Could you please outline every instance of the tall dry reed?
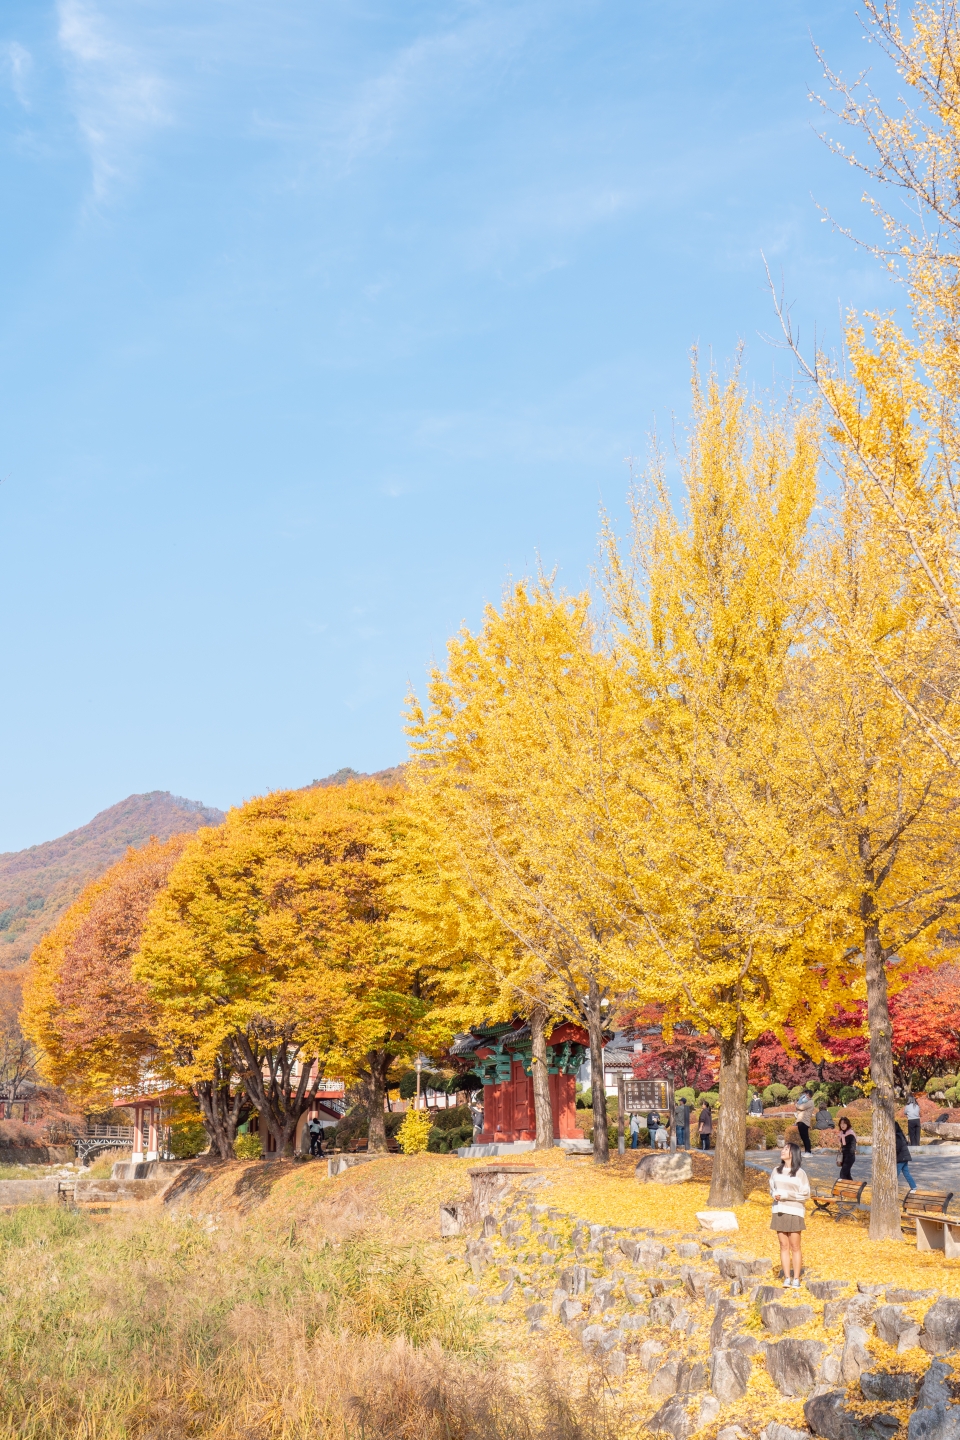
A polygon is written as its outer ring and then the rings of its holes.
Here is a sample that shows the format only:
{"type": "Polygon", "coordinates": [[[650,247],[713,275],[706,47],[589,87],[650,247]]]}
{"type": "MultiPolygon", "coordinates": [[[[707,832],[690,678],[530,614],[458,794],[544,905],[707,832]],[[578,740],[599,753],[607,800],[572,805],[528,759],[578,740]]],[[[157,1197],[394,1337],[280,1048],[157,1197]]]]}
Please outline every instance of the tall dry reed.
{"type": "Polygon", "coordinates": [[[0,1440],[286,1440],[602,1440],[622,1433],[603,1389],[576,1389],[547,1356],[536,1357],[525,1371],[496,1363],[487,1349],[479,1320],[454,1287],[439,1280],[416,1248],[361,1234],[336,1244],[290,1230],[280,1235],[251,1223],[235,1229],[150,1214],[105,1220],[56,1208],[21,1208],[0,1219],[0,1440]]]}

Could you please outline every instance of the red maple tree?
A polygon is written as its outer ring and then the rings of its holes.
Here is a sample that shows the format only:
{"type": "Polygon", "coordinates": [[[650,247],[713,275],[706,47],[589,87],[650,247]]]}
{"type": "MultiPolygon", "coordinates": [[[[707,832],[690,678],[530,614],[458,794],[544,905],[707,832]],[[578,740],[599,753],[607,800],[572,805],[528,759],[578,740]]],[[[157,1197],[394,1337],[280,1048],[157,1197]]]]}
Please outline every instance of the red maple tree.
{"type": "Polygon", "coordinates": [[[664,1008],[658,1004],[623,1013],[618,1024],[644,1047],[633,1059],[634,1076],[639,1079],[658,1078],[673,1073],[677,1088],[690,1087],[699,1093],[714,1087],[719,1062],[717,1045],[711,1036],[699,1033],[688,1023],[675,1024],[669,1041],[663,1037],[664,1008]]]}
{"type": "Polygon", "coordinates": [[[911,977],[904,989],[891,998],[890,1007],[892,1021],[894,1058],[901,1079],[906,1083],[914,1071],[923,1082],[935,1075],[947,1072],[956,1073],[960,1065],[960,967],[949,962],[933,968],[918,969],[911,977]]]}

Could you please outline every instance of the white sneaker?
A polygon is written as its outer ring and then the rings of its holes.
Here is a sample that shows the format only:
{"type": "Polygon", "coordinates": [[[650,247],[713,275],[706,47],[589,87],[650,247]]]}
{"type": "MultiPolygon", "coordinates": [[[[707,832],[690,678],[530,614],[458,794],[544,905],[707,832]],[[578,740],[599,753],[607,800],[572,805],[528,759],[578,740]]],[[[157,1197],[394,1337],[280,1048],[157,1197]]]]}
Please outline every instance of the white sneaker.
{"type": "Polygon", "coordinates": [[[792,1288],[797,1289],[801,1288],[801,1282],[799,1278],[795,1277],[792,1281],[792,1288]]]}
{"type": "Polygon", "coordinates": [[[783,1283],[782,1288],[787,1289],[792,1288],[792,1283],[790,1277],[785,1277],[783,1283]]]}

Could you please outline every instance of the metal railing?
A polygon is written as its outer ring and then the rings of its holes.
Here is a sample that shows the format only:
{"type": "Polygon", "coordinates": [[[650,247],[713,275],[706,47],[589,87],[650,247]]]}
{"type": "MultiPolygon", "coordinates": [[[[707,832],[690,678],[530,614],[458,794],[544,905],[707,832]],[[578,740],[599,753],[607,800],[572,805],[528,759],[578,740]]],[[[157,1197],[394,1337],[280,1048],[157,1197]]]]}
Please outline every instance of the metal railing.
{"type": "Polygon", "coordinates": [[[85,1166],[94,1155],[105,1150],[132,1148],[135,1131],[133,1126],[100,1125],[88,1124],[87,1133],[76,1140],[76,1156],[85,1166]]]}
{"type": "Polygon", "coordinates": [[[132,1142],[136,1129],[132,1126],[88,1124],[86,1134],[88,1138],[107,1139],[113,1139],[125,1142],[132,1142]]]}

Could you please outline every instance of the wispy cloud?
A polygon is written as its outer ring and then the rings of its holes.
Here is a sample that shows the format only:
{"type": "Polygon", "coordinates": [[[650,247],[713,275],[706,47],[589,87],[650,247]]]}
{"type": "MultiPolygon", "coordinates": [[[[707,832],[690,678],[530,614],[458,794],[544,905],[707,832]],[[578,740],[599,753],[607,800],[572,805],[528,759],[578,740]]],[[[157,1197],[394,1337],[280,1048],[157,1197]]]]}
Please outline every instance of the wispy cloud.
{"type": "Polygon", "coordinates": [[[380,73],[364,81],[339,118],[336,137],[349,162],[368,152],[384,149],[394,137],[398,125],[413,109],[437,97],[438,92],[462,96],[463,87],[478,72],[488,81],[490,65],[507,64],[521,49],[533,24],[532,17],[520,11],[508,17],[501,14],[479,14],[460,26],[420,37],[398,51],[380,73]]]}
{"type": "Polygon", "coordinates": [[[4,66],[8,74],[11,88],[19,103],[26,109],[30,108],[28,89],[33,62],[30,52],[16,41],[10,41],[3,46],[4,66]]]}
{"type": "Polygon", "coordinates": [[[460,114],[473,98],[490,91],[518,60],[544,20],[544,0],[525,0],[510,6],[479,0],[465,20],[443,23],[397,47],[392,53],[367,59],[365,76],[353,73],[330,84],[326,94],[286,113],[259,108],[254,123],[259,132],[281,139],[340,174],[351,171],[358,162],[407,143],[416,131],[442,126],[449,117],[460,114]]]}
{"type": "Polygon", "coordinates": [[[117,28],[94,5],[81,0],[58,0],[59,42],[72,75],[77,119],[91,157],[94,198],[103,200],[115,182],[128,177],[134,166],[138,146],[149,132],[171,123],[168,85],[143,58],[139,50],[117,34],[117,28]]]}

